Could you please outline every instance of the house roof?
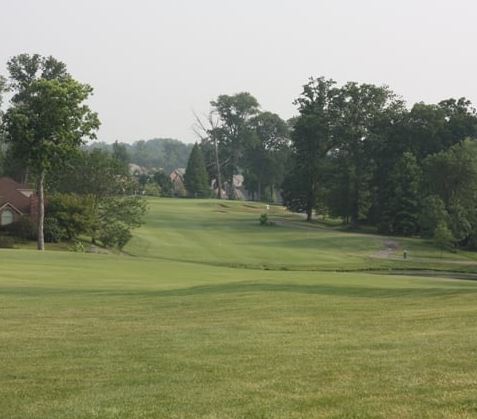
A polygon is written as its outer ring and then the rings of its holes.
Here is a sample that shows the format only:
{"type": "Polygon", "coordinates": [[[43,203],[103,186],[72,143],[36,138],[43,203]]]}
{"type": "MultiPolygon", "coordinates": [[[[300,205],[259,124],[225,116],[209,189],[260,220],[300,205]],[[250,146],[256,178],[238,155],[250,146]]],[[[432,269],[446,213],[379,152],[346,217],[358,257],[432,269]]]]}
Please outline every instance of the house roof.
{"type": "Polygon", "coordinates": [[[15,182],[13,179],[6,177],[2,177],[0,180],[0,208],[8,204],[16,209],[22,213],[29,213],[31,206],[30,202],[30,198],[21,192],[31,192],[33,191],[32,187],[28,185],[15,182]]]}

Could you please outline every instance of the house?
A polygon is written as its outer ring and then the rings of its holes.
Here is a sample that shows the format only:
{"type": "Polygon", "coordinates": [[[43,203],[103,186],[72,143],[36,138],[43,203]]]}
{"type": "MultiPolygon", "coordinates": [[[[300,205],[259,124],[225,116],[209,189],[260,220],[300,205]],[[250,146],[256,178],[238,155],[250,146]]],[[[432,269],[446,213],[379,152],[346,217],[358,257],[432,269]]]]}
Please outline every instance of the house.
{"type": "Polygon", "coordinates": [[[184,182],[185,169],[183,168],[176,168],[178,169],[174,169],[170,174],[169,177],[173,185],[175,195],[178,196],[185,196],[186,194],[186,190],[184,182]]]}
{"type": "Polygon", "coordinates": [[[0,180],[0,226],[3,226],[11,224],[19,220],[23,216],[31,217],[32,221],[36,222],[38,211],[38,198],[31,186],[18,183],[12,179],[7,177],[2,177],[0,180]]]}
{"type": "MultiPolygon", "coordinates": [[[[244,182],[244,176],[236,174],[237,175],[233,175],[233,188],[231,191],[230,187],[229,182],[225,181],[222,186],[221,196],[225,199],[229,199],[229,193],[234,196],[234,199],[239,200],[249,200],[250,197],[245,187],[244,182]]],[[[218,196],[218,188],[217,183],[214,178],[212,182],[211,187],[214,193],[214,196],[218,196]]]]}

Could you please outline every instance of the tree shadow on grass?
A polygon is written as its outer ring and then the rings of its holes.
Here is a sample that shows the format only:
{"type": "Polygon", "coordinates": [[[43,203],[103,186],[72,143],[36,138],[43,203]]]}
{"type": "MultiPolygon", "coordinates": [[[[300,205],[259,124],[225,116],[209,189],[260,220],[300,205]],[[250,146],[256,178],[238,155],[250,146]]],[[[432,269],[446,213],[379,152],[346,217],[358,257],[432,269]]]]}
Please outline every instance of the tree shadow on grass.
{"type": "Polygon", "coordinates": [[[234,283],[191,287],[166,290],[156,290],[152,289],[144,290],[93,289],[76,289],[29,287],[24,288],[16,287],[11,287],[0,289],[0,296],[14,295],[23,297],[70,296],[84,297],[86,295],[93,297],[157,297],[161,298],[176,297],[184,297],[227,294],[240,294],[281,293],[330,296],[354,298],[388,299],[397,298],[425,298],[459,296],[477,294],[477,287],[445,287],[425,288],[421,287],[397,288],[342,286],[322,285],[282,284],[240,282],[234,283]]]}
{"type": "Polygon", "coordinates": [[[320,295],[344,297],[369,298],[406,298],[437,297],[454,295],[473,294],[477,294],[477,288],[466,288],[462,289],[456,288],[366,288],[368,287],[318,285],[284,284],[254,283],[242,283],[237,283],[221,285],[200,286],[181,289],[159,291],[158,295],[162,297],[190,296],[212,294],[226,294],[235,293],[239,294],[270,293],[295,293],[313,295],[320,295]]]}

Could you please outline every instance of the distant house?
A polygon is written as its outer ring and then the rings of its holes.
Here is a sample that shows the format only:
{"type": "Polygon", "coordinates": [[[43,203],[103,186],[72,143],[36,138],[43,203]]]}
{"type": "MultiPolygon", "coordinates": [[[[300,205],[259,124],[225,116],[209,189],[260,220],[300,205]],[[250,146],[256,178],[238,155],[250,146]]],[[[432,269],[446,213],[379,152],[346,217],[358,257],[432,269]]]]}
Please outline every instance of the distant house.
{"type": "MultiPolygon", "coordinates": [[[[244,175],[233,175],[233,189],[230,188],[229,182],[225,181],[221,192],[222,198],[227,199],[229,198],[229,193],[234,196],[238,200],[249,200],[250,197],[244,185],[244,175]]],[[[212,182],[211,187],[214,192],[214,196],[218,196],[218,188],[217,183],[214,178],[212,182]]]]}
{"type": "Polygon", "coordinates": [[[149,170],[147,168],[137,165],[138,164],[129,163],[128,165],[129,173],[132,175],[136,176],[147,175],[149,174],[149,170]]]}
{"type": "Polygon", "coordinates": [[[38,212],[38,199],[32,187],[28,185],[18,183],[12,179],[7,177],[2,177],[0,180],[0,226],[5,226],[13,223],[19,220],[23,216],[31,217],[35,223],[38,212]]]}
{"type": "Polygon", "coordinates": [[[185,169],[183,168],[177,168],[170,173],[169,177],[172,183],[174,188],[174,192],[176,196],[185,196],[186,194],[186,190],[184,182],[185,169]]]}

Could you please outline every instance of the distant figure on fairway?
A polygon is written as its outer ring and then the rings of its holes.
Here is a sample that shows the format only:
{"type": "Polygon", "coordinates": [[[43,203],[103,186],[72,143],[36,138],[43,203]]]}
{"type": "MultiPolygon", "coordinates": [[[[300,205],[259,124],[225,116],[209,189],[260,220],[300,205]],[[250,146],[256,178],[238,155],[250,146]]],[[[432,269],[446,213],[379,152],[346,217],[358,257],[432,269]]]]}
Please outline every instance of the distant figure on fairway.
{"type": "Polygon", "coordinates": [[[407,259],[407,250],[404,250],[403,253],[403,259],[407,259]]]}
{"type": "Polygon", "coordinates": [[[267,211],[270,210],[270,205],[268,204],[267,203],[266,208],[267,211]]]}

